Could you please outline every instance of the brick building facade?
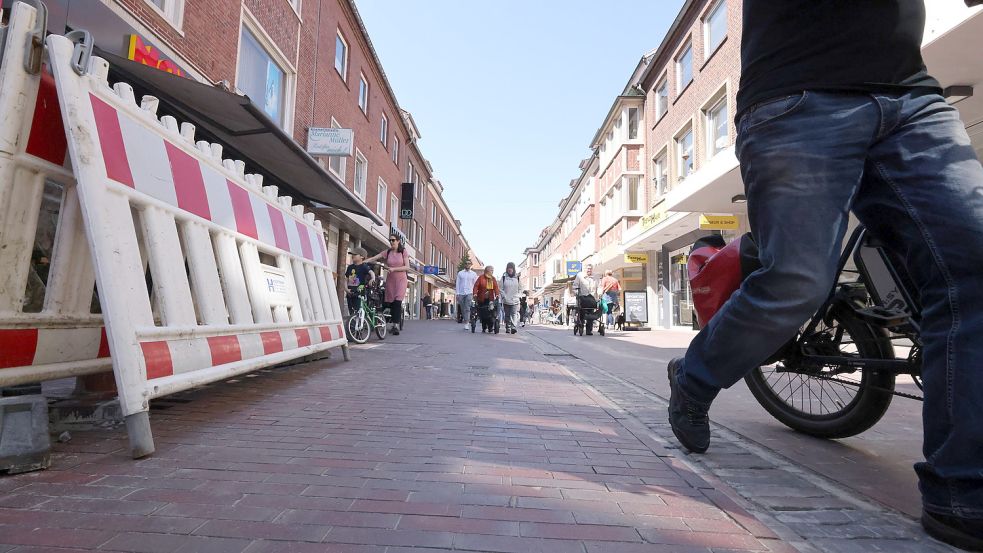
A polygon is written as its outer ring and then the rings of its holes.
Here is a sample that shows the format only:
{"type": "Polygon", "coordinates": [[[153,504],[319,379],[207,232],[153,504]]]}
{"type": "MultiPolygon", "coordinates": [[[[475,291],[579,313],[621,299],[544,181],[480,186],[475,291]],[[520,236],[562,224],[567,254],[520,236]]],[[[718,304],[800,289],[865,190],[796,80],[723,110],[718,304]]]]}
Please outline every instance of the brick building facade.
{"type": "Polygon", "coordinates": [[[353,130],[354,144],[352,156],[317,159],[335,182],[325,181],[325,186],[343,186],[357,195],[385,224],[379,225],[364,217],[336,211],[317,211],[325,224],[331,262],[343,269],[349,247],[364,246],[372,255],[388,247],[388,234],[395,229],[405,238],[412,258],[411,288],[407,300],[416,315],[420,296],[438,290],[453,291],[453,276],[465,250],[475,259],[455,217],[441,196],[442,188],[419,146],[420,133],[410,113],[400,107],[353,0],[49,0],[49,32],[62,33],[71,28],[90,29],[99,47],[111,53],[152,64],[162,61],[158,68],[245,94],[301,146],[305,146],[309,127],[335,127],[353,130]],[[415,184],[413,219],[399,219],[401,186],[405,181],[415,184]],[[440,264],[447,276],[422,276],[423,266],[440,264]],[[435,205],[441,216],[434,222],[431,217],[435,205]],[[135,56],[130,44],[138,40],[135,56]]]}

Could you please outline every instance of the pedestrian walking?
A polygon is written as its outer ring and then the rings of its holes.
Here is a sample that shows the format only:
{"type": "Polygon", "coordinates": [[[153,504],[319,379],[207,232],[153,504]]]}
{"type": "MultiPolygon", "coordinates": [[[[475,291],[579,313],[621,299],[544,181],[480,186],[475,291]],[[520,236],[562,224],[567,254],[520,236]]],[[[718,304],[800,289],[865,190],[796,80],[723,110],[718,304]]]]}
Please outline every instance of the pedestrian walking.
{"type": "Polygon", "coordinates": [[[669,422],[684,448],[700,454],[710,447],[709,407],[719,392],[741,380],[796,334],[800,327],[825,302],[832,287],[851,211],[895,258],[902,261],[921,298],[924,461],[915,464],[923,505],[922,524],[931,536],[964,549],[983,550],[983,410],[983,288],[980,284],[979,261],[983,256],[983,170],[957,111],[946,102],[940,84],[928,74],[920,53],[927,12],[922,0],[887,0],[875,2],[839,2],[743,0],[742,70],[737,98],[736,149],[747,197],[747,211],[763,267],[752,274],[691,342],[684,358],[669,362],[669,422]]]}
{"type": "Polygon", "coordinates": [[[394,234],[389,237],[390,248],[369,259],[368,263],[382,258],[388,270],[385,283],[385,303],[389,305],[392,325],[391,333],[399,336],[402,319],[402,303],[405,298],[408,285],[407,271],[409,270],[409,254],[405,251],[401,238],[394,234]]]}
{"type": "MultiPolygon", "coordinates": [[[[572,295],[574,299],[575,309],[596,308],[597,304],[597,290],[598,285],[597,280],[593,278],[593,269],[592,265],[587,265],[583,270],[577,273],[572,285],[572,295]]],[[[593,335],[593,319],[584,320],[586,335],[593,335]]],[[[568,319],[570,319],[569,311],[568,313],[568,319]]]]}
{"type": "Polygon", "coordinates": [[[478,277],[473,290],[473,294],[480,316],[482,327],[482,332],[491,331],[497,328],[495,321],[497,314],[497,309],[496,304],[500,302],[500,288],[494,274],[494,267],[490,265],[485,267],[483,274],[478,277]]]}
{"type": "Polygon", "coordinates": [[[501,288],[503,312],[506,333],[515,334],[517,331],[518,311],[520,296],[520,287],[518,274],[514,263],[509,262],[505,272],[501,278],[501,288]]]}
{"type": "Polygon", "coordinates": [[[421,300],[424,308],[425,314],[426,319],[428,320],[432,319],[432,300],[430,295],[426,294],[421,300]]]}
{"type": "Polygon", "coordinates": [[[459,311],[459,319],[464,329],[468,331],[470,324],[470,319],[474,296],[473,295],[474,285],[479,277],[469,265],[461,269],[458,273],[456,279],[456,292],[459,311]]]}
{"type": "Polygon", "coordinates": [[[621,285],[617,278],[613,276],[613,271],[609,269],[605,271],[605,276],[601,279],[599,292],[605,300],[605,309],[607,325],[613,327],[615,323],[613,312],[613,307],[619,304],[621,285]]]}
{"type": "Polygon", "coordinates": [[[529,315],[529,304],[528,291],[523,291],[520,301],[519,307],[520,325],[523,327],[525,327],[527,319],[529,315]]]}

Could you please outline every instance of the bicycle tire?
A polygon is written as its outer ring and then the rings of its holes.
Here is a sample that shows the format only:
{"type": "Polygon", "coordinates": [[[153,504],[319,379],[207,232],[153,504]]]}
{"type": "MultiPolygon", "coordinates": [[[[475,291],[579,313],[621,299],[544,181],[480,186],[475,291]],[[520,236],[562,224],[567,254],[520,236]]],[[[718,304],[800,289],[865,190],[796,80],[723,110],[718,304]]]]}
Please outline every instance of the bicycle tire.
{"type": "Polygon", "coordinates": [[[348,322],[348,337],[354,342],[358,344],[363,344],[367,342],[370,332],[368,321],[362,316],[352,316],[348,322]]]}
{"type": "Polygon", "coordinates": [[[388,331],[388,325],[384,317],[377,316],[375,319],[375,332],[377,336],[380,340],[384,340],[386,338],[388,331]]]}
{"type": "MultiPolygon", "coordinates": [[[[784,376],[777,379],[769,378],[759,366],[745,377],[745,382],[755,398],[774,418],[794,430],[816,437],[828,439],[844,438],[860,434],[873,426],[884,416],[893,398],[895,375],[885,371],[860,370],[860,379],[856,384],[856,394],[850,402],[833,401],[834,405],[841,404],[839,409],[824,413],[808,413],[792,405],[779,394],[784,390],[775,391],[775,387],[782,385],[784,376]]],[[[828,329],[833,330],[837,325],[851,337],[859,355],[865,358],[889,359],[894,357],[890,341],[883,332],[877,332],[867,324],[840,310],[834,310],[828,329]]],[[[810,376],[800,372],[793,371],[773,374],[800,376],[800,387],[808,385],[808,400],[811,409],[814,400],[825,403],[824,396],[833,399],[825,384],[838,385],[845,389],[847,385],[824,378],[810,376]],[[814,388],[815,384],[820,386],[818,396],[814,388]]],[[[789,376],[784,389],[791,385],[793,376],[789,376]]],[[[784,360],[787,369],[795,361],[784,360]]],[[[834,394],[840,396],[833,388],[834,394]]]]}

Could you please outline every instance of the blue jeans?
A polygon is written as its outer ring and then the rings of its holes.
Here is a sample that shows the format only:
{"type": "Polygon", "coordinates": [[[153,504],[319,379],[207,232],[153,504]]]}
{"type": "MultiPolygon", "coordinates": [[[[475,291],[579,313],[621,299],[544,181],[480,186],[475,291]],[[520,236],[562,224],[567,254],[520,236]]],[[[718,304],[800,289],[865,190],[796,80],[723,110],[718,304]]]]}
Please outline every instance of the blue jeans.
{"type": "Polygon", "coordinates": [[[850,210],[905,264],[922,300],[924,461],[915,465],[926,511],[983,520],[983,340],[983,279],[979,268],[983,262],[983,170],[955,109],[947,105],[940,95],[924,92],[900,94],[829,93],[809,91],[760,103],[745,112],[738,121],[737,152],[746,189],[749,222],[756,239],[763,268],[753,273],[692,342],[684,359],[679,385],[690,398],[709,404],[720,389],[730,387],[770,356],[821,306],[832,287],[850,210]]]}
{"type": "Polygon", "coordinates": [[[610,291],[605,294],[608,300],[606,311],[606,317],[607,325],[613,328],[615,323],[615,319],[614,315],[611,310],[611,304],[617,302],[619,297],[619,293],[615,291],[610,291]]]}

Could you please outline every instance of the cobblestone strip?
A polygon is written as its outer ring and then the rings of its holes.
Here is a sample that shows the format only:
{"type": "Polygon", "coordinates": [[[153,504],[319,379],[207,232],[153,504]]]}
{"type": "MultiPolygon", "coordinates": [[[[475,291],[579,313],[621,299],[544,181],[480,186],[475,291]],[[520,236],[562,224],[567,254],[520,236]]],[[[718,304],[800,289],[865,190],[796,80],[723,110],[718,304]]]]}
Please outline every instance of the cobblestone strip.
{"type": "MultiPolygon", "coordinates": [[[[710,450],[705,455],[689,455],[679,449],[667,420],[667,399],[641,386],[576,357],[534,333],[525,333],[526,338],[545,355],[568,370],[580,381],[614,404],[610,412],[635,434],[638,427],[655,434],[648,439],[658,442],[651,447],[661,456],[673,457],[673,466],[704,480],[705,484],[694,484],[716,503],[726,501],[735,501],[755,518],[758,524],[802,551],[841,553],[882,551],[889,552],[948,552],[957,551],[926,536],[916,521],[868,500],[816,473],[793,463],[777,452],[764,447],[712,422],[713,440],[710,450]]],[[[755,521],[741,524],[750,529],[755,521]]],[[[757,536],[766,530],[751,530],[757,536]]],[[[666,370],[660,366],[652,370],[666,370]]]]}

